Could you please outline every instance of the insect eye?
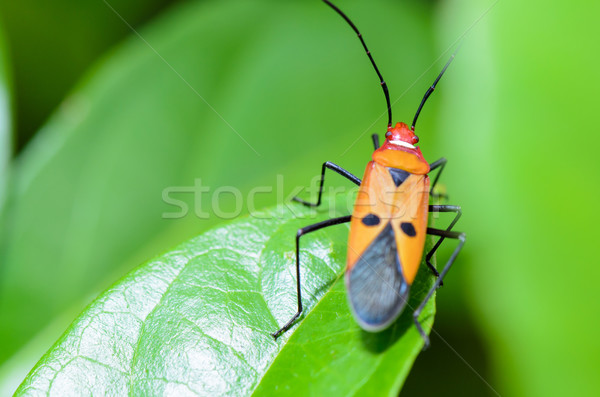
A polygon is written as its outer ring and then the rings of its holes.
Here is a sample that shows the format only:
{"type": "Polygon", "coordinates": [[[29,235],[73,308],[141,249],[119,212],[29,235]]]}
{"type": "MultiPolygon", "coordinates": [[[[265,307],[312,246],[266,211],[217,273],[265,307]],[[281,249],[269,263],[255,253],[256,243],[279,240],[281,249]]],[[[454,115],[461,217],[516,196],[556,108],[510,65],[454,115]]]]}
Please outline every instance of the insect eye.
{"type": "Polygon", "coordinates": [[[415,144],[419,142],[419,138],[415,135],[413,139],[413,144],[415,144]]]}
{"type": "Polygon", "coordinates": [[[389,132],[386,132],[385,137],[387,138],[391,137],[392,134],[391,131],[387,131],[389,132]]]}

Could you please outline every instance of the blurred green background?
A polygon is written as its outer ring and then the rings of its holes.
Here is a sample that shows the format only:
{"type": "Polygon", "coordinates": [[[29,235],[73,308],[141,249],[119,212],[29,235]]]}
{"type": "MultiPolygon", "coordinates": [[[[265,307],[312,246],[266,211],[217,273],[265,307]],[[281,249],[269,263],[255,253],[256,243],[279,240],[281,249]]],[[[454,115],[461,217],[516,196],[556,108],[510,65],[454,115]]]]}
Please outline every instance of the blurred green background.
{"type": "MultiPolygon", "coordinates": [[[[213,192],[220,186],[234,186],[245,195],[256,185],[274,188],[256,196],[256,208],[274,204],[297,186],[306,186],[328,159],[361,176],[371,151],[370,134],[385,132],[385,106],[376,77],[354,34],[337,15],[318,1],[94,1],[0,1],[0,6],[0,325],[0,395],[10,393],[88,301],[136,265],[221,221],[208,198],[198,204],[186,193],[176,197],[211,214],[207,220],[191,212],[181,219],[165,219],[162,215],[175,209],[161,199],[165,187],[193,186],[197,178],[213,192]]],[[[592,114],[600,84],[597,72],[600,5],[579,0],[567,3],[500,1],[482,18],[494,1],[339,0],[335,2],[359,25],[391,90],[395,121],[410,121],[422,95],[449,55],[448,48],[479,19],[421,116],[417,131],[423,153],[430,162],[444,155],[449,161],[442,178],[452,203],[464,206],[459,229],[468,232],[468,243],[440,293],[431,349],[420,355],[401,395],[597,395],[600,391],[598,373],[600,309],[596,283],[600,273],[592,243],[598,216],[591,206],[599,199],[597,151],[600,139],[592,114]]],[[[224,211],[236,211],[234,196],[223,194],[217,206],[224,211]]],[[[347,182],[330,178],[334,186],[347,186],[347,182]]]]}

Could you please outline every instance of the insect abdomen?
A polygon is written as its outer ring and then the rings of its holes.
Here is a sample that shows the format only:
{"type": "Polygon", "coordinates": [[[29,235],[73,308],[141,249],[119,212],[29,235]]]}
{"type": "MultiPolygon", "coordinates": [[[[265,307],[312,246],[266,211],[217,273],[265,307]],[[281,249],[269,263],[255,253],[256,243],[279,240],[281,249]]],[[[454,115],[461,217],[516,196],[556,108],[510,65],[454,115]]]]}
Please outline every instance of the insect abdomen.
{"type": "Polygon", "coordinates": [[[377,331],[385,328],[396,319],[406,304],[409,292],[409,286],[402,274],[401,266],[398,257],[396,242],[392,226],[390,222],[364,252],[353,267],[346,274],[346,281],[349,301],[356,318],[362,328],[371,331],[377,331]]]}

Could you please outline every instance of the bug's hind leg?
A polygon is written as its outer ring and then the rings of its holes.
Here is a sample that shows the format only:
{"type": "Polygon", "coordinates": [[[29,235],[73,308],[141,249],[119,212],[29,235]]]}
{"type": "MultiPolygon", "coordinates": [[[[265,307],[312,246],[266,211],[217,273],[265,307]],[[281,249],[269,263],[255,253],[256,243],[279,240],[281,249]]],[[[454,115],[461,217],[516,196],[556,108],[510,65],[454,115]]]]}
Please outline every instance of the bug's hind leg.
{"type": "MultiPolygon", "coordinates": [[[[446,231],[451,231],[462,215],[461,206],[445,205],[429,205],[429,212],[452,212],[456,214],[454,218],[450,224],[446,229],[446,231]]],[[[440,275],[436,268],[431,264],[431,259],[446,237],[441,236],[435,244],[433,248],[426,254],[426,263],[429,268],[438,279],[440,275]]],[[[444,282],[440,282],[440,286],[442,286],[444,282]]]]}
{"type": "Polygon", "coordinates": [[[294,197],[293,200],[301,203],[306,206],[314,207],[318,207],[321,203],[324,182],[325,170],[328,168],[343,176],[357,185],[361,185],[361,180],[349,172],[337,165],[329,161],[322,164],[322,169],[317,203],[312,203],[301,199],[297,197],[294,197]]]}
{"type": "Polygon", "coordinates": [[[351,220],[351,215],[330,219],[299,229],[296,235],[296,273],[297,281],[296,279],[297,289],[298,309],[295,315],[281,328],[277,332],[270,334],[276,339],[293,325],[294,321],[299,317],[303,310],[301,296],[300,260],[300,237],[311,232],[330,226],[336,225],[348,222],[351,220]]]}
{"type": "Polygon", "coordinates": [[[431,235],[435,235],[444,238],[450,238],[459,240],[459,243],[445,265],[440,275],[428,292],[425,298],[418,307],[413,314],[413,320],[418,331],[424,341],[424,345],[423,349],[426,349],[429,345],[429,339],[427,335],[424,331],[418,319],[423,309],[441,283],[443,279],[451,267],[463,246],[466,240],[466,236],[464,233],[438,229],[428,228],[427,233],[431,235]]]}

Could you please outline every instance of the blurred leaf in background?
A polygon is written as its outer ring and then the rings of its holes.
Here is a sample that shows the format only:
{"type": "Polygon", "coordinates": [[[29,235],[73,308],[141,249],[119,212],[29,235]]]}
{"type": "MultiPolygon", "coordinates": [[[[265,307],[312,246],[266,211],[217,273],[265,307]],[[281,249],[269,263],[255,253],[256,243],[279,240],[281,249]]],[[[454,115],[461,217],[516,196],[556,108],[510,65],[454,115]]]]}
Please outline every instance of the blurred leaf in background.
{"type": "MultiPolygon", "coordinates": [[[[63,99],[84,72],[99,56],[118,41],[131,34],[129,28],[118,19],[102,0],[94,1],[56,0],[51,2],[40,0],[24,0],[18,1],[0,0],[0,11],[10,46],[10,61],[14,71],[16,126],[18,130],[15,143],[17,150],[22,150],[26,144],[63,99]]],[[[168,5],[180,1],[154,0],[119,0],[118,5],[120,14],[132,25],[136,26],[155,16],[168,5]]]]}
{"type": "MultiPolygon", "coordinates": [[[[2,209],[5,202],[9,171],[9,166],[12,156],[12,135],[11,92],[12,88],[11,79],[11,75],[9,71],[9,62],[7,58],[8,53],[3,26],[0,25],[0,222],[2,218],[2,209]]],[[[0,279],[2,270],[0,266],[0,279]]]]}
{"type": "MultiPolygon", "coordinates": [[[[457,154],[446,180],[466,208],[463,228],[469,231],[468,282],[467,294],[493,359],[494,380],[502,395],[596,395],[600,394],[600,380],[597,375],[599,354],[600,304],[597,281],[600,277],[597,254],[593,249],[600,219],[596,211],[589,209],[600,199],[598,150],[600,145],[596,115],[600,82],[597,71],[600,55],[596,50],[600,27],[597,22],[600,4],[581,1],[562,3],[500,1],[491,14],[485,30],[473,37],[490,40],[463,47],[469,63],[447,87],[450,93],[444,104],[441,121],[458,127],[438,142],[457,154]]],[[[486,3],[477,1],[457,1],[446,4],[445,22],[439,25],[446,32],[452,32],[455,24],[473,4],[486,3]]]]}
{"type": "MultiPolygon", "coordinates": [[[[561,3],[500,1],[462,47],[454,74],[444,87],[438,131],[448,131],[436,140],[436,146],[451,159],[444,177],[453,202],[463,204],[464,214],[460,228],[468,232],[468,247],[450,278],[460,277],[469,282],[464,285],[465,302],[472,310],[490,355],[492,377],[487,379],[501,395],[533,396],[599,395],[600,383],[597,373],[600,342],[597,337],[600,326],[600,301],[596,284],[600,271],[593,247],[599,216],[588,207],[598,202],[600,189],[597,184],[600,167],[596,152],[600,147],[600,138],[594,115],[600,83],[596,69],[600,56],[596,50],[600,29],[595,20],[600,11],[599,4],[580,1],[561,3]]],[[[486,8],[490,1],[456,0],[443,4],[437,25],[443,38],[472,22],[474,10],[486,8]]],[[[445,304],[442,290],[437,301],[445,304]]]]}

